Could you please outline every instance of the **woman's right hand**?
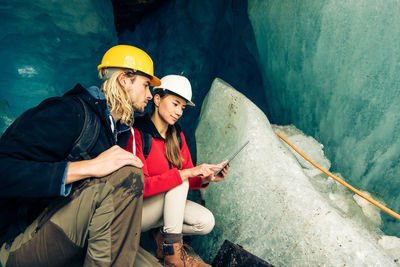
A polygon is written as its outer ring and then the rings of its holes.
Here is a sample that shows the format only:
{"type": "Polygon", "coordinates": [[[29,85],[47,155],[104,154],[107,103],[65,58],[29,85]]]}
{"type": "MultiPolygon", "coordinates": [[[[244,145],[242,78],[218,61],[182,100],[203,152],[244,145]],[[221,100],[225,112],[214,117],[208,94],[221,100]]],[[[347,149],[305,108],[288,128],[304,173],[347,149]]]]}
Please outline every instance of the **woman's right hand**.
{"type": "Polygon", "coordinates": [[[208,177],[215,174],[219,169],[219,165],[209,164],[202,164],[195,167],[189,169],[179,170],[179,172],[183,181],[191,177],[208,177]]]}

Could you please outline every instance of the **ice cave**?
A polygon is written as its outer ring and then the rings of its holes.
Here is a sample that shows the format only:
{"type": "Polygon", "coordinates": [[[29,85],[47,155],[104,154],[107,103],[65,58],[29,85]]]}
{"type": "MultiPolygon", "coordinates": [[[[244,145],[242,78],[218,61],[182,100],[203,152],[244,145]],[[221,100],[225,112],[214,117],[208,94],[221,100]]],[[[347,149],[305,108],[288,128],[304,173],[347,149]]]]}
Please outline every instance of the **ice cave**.
{"type": "Polygon", "coordinates": [[[231,0],[136,0],[72,0],[46,1],[0,0],[1,25],[0,42],[3,74],[0,78],[0,128],[1,134],[20,115],[46,98],[63,94],[77,83],[87,86],[99,84],[96,67],[107,49],[116,44],[131,44],[149,52],[154,62],[156,75],[178,74],[187,76],[192,81],[194,108],[187,108],[180,124],[184,131],[194,160],[198,163],[218,163],[248,139],[250,144],[232,162],[230,174],[224,182],[211,185],[200,193],[206,206],[215,214],[216,226],[209,235],[193,238],[191,244],[205,261],[211,262],[224,240],[228,239],[275,266],[395,266],[400,264],[400,221],[375,207],[312,166],[277,137],[275,130],[285,136],[314,161],[395,212],[400,213],[400,114],[400,2],[395,0],[379,1],[362,0],[354,1],[332,0],[309,1],[231,0]]]}

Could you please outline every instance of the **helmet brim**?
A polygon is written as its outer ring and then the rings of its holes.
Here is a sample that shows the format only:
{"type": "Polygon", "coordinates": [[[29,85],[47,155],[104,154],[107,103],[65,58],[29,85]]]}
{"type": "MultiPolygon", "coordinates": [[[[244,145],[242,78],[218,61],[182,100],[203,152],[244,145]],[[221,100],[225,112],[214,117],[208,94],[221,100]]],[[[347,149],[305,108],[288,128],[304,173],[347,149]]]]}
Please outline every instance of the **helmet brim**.
{"type": "MultiPolygon", "coordinates": [[[[146,76],[150,76],[151,77],[150,82],[150,86],[157,86],[161,85],[161,80],[155,76],[151,75],[147,73],[143,72],[146,76]]],[[[128,69],[132,70],[136,72],[137,70],[131,68],[127,68],[118,66],[106,66],[101,64],[97,66],[97,68],[99,71],[103,68],[113,68],[128,69]]]]}
{"type": "Polygon", "coordinates": [[[160,86],[161,84],[161,80],[158,78],[154,76],[150,76],[153,78],[151,78],[150,85],[154,87],[155,86],[160,86]]]}
{"type": "Polygon", "coordinates": [[[171,90],[160,87],[154,87],[153,90],[154,93],[156,93],[158,89],[159,90],[166,92],[167,94],[174,95],[186,101],[186,105],[193,106],[195,106],[195,104],[191,101],[187,99],[181,95],[172,91],[171,90]]]}
{"type": "Polygon", "coordinates": [[[190,106],[195,106],[195,104],[193,102],[189,101],[188,100],[186,104],[190,106]]]}

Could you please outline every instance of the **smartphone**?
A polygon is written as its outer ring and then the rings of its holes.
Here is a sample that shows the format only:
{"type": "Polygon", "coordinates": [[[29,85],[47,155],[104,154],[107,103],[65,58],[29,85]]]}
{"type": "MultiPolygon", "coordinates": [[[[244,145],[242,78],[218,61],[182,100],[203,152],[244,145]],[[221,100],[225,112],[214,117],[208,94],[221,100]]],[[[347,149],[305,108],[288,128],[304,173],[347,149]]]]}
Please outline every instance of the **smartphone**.
{"type": "Polygon", "coordinates": [[[228,163],[230,163],[230,161],[234,159],[239,152],[243,150],[242,149],[250,142],[248,141],[242,145],[228,160],[221,168],[219,171],[214,174],[214,177],[220,174],[221,171],[225,168],[228,163]]]}

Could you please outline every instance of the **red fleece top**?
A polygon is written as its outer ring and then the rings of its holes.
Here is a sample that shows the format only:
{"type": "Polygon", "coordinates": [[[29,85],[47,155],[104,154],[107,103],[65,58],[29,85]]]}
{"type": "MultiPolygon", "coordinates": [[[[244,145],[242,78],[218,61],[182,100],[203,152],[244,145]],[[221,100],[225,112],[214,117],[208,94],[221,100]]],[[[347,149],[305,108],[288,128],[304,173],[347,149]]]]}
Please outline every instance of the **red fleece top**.
{"type": "MultiPolygon", "coordinates": [[[[142,149],[142,140],[140,132],[134,128],[136,150],[136,154],[144,164],[142,168],[145,177],[145,181],[143,198],[150,197],[169,190],[183,183],[178,170],[176,167],[169,168],[169,163],[164,152],[164,145],[165,143],[164,139],[156,138],[152,137],[152,142],[151,149],[146,160],[145,161],[142,149]]],[[[180,151],[181,155],[184,160],[181,169],[187,169],[193,167],[191,156],[183,132],[181,132],[182,146],[180,151]]],[[[189,178],[189,189],[198,189],[205,188],[208,184],[202,187],[202,179],[199,177],[189,178]]],[[[130,152],[132,152],[132,148],[133,136],[131,135],[128,141],[125,149],[130,152]]]]}

